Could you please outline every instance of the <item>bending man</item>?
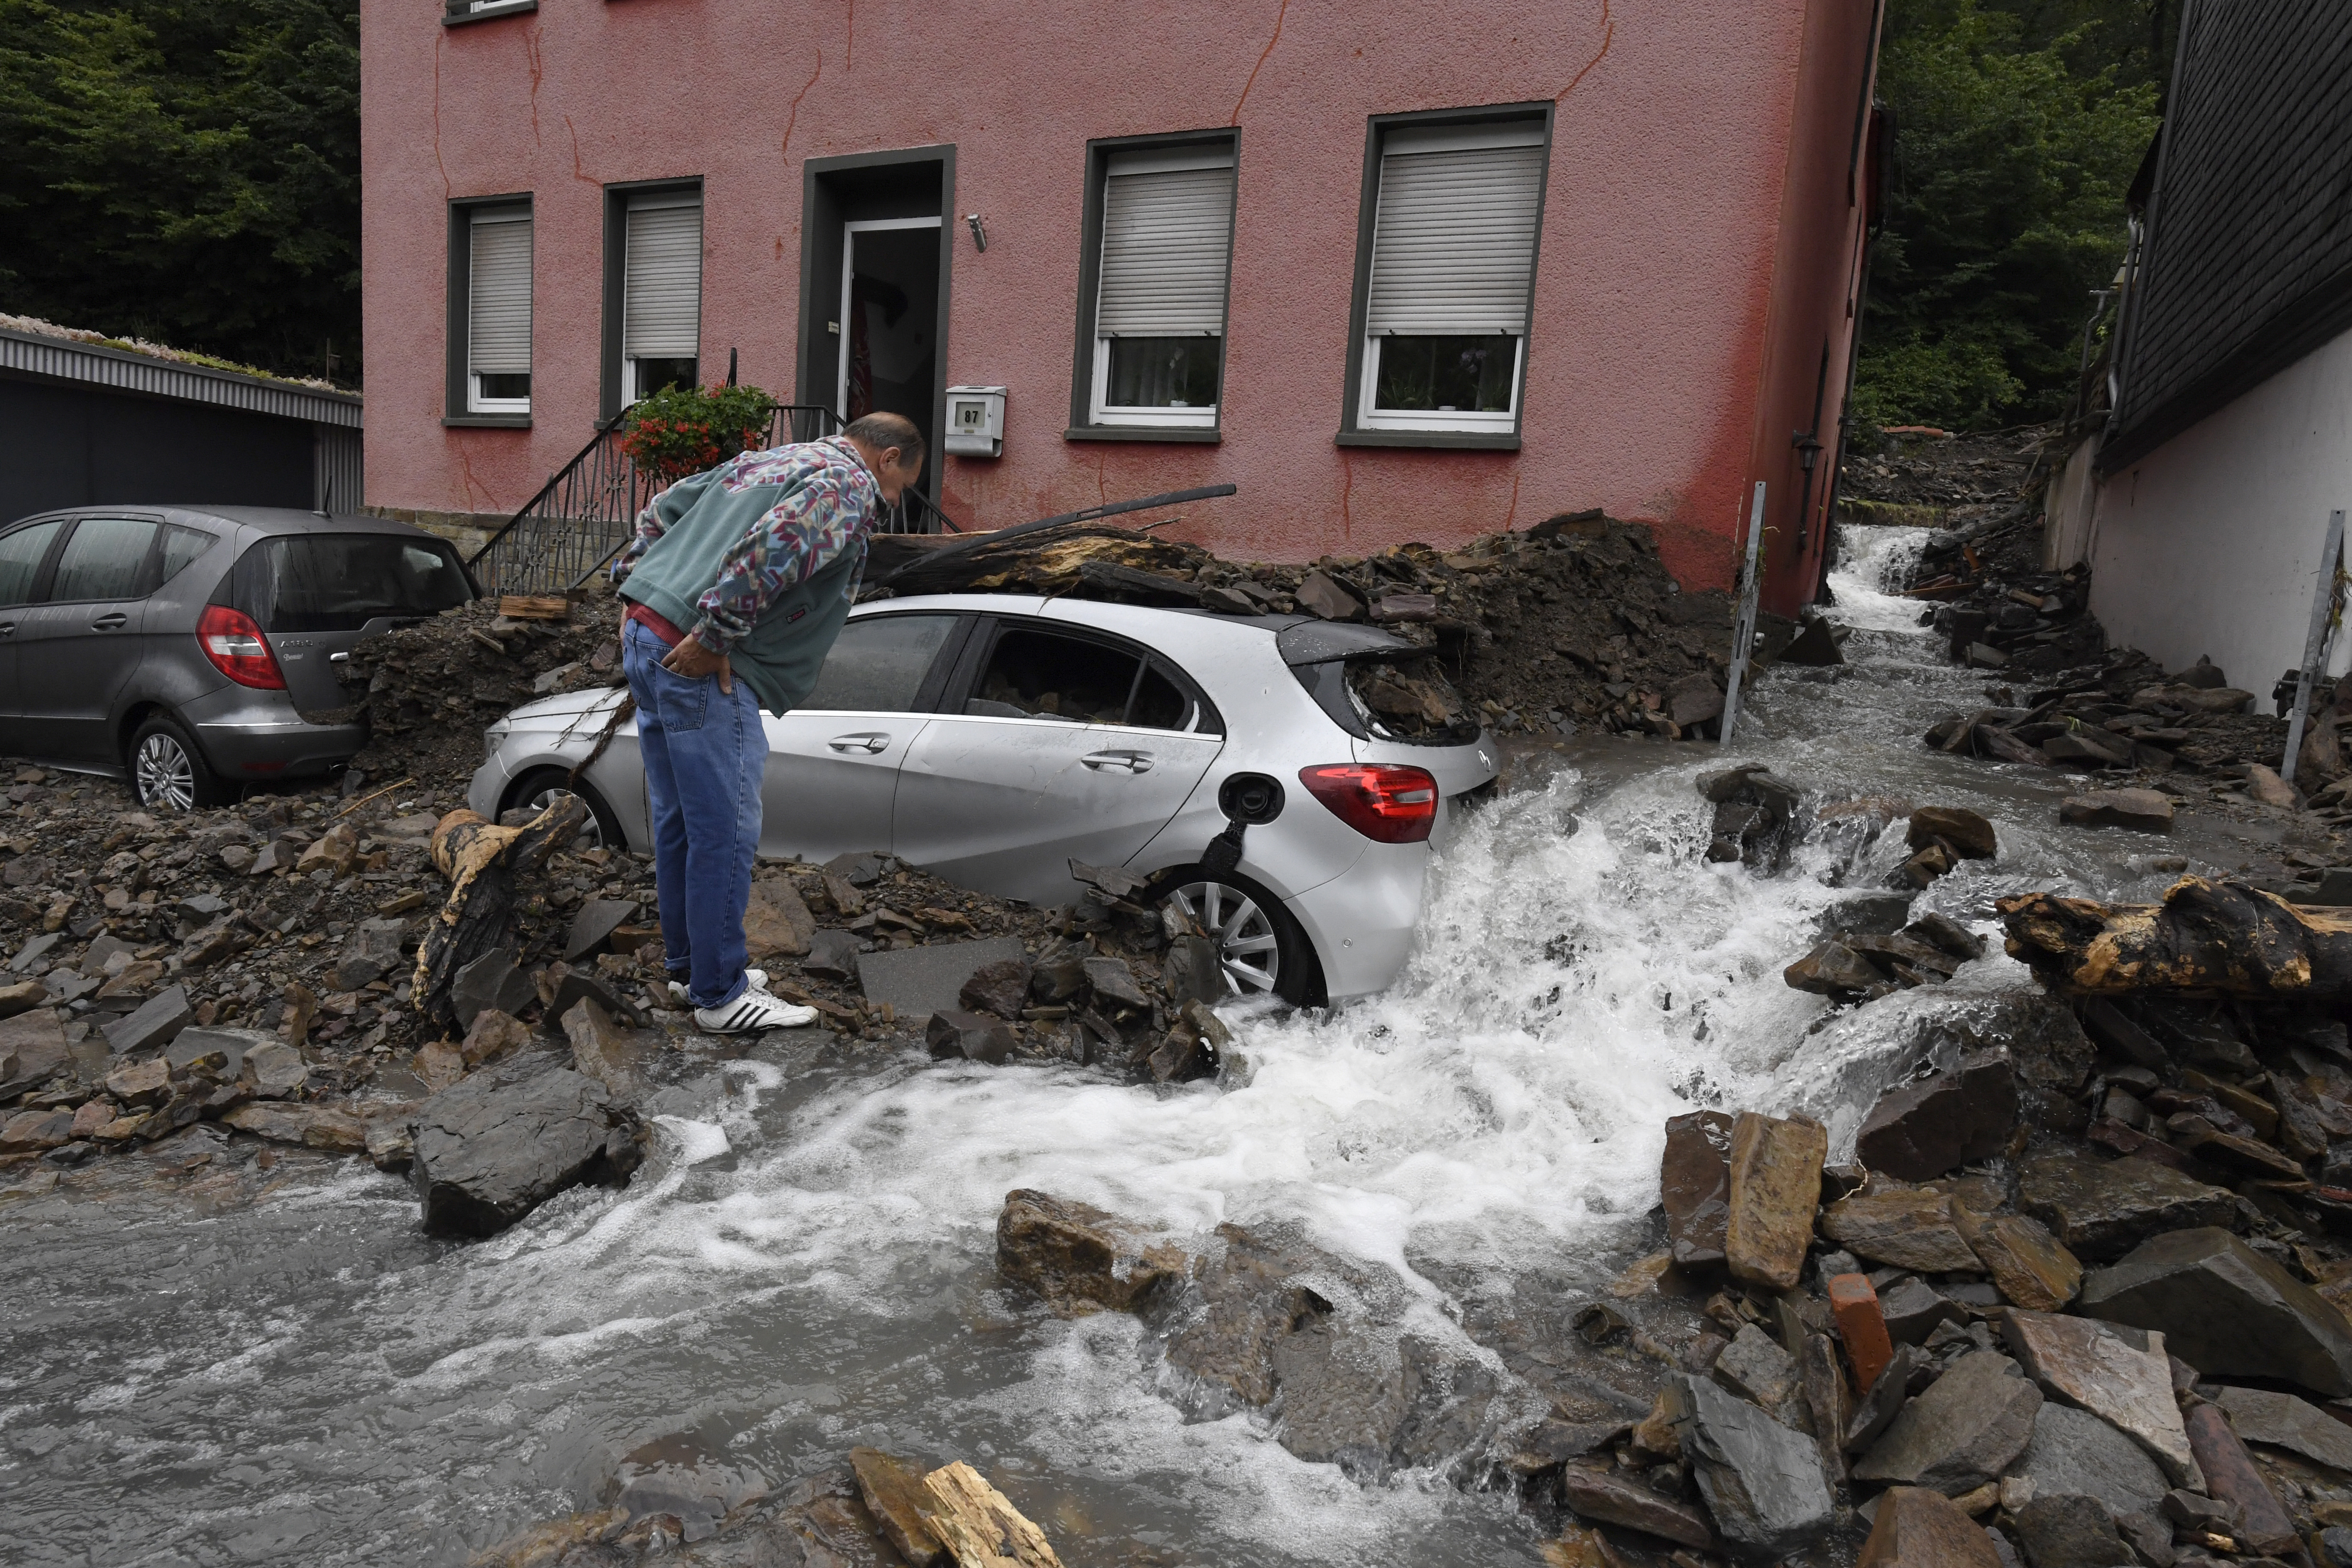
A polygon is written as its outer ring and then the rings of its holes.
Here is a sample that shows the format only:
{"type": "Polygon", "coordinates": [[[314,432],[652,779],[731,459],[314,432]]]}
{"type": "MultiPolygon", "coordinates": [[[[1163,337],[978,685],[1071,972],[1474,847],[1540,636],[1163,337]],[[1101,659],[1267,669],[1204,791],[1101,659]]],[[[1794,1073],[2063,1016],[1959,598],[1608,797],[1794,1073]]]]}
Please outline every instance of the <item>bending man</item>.
{"type": "Polygon", "coordinates": [[[880,412],[856,419],[836,437],[744,454],[664,489],[640,514],[635,540],[614,569],[626,605],[623,667],[635,706],[655,850],[660,921],[672,992],[692,1005],[697,1026],[719,1034],[812,1024],[816,1014],[768,994],[764,973],[748,968],[743,921],[761,821],[761,784],[768,748],[760,709],[781,716],[806,696],[848,615],[879,504],[895,503],[922,468],[924,439],[909,419],[880,412]]]}

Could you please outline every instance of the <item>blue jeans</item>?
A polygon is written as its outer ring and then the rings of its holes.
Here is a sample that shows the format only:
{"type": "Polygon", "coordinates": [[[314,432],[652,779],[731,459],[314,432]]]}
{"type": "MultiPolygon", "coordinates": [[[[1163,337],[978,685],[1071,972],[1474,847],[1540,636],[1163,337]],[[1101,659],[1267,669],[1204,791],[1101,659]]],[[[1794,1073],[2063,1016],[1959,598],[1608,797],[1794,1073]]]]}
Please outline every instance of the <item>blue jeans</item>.
{"type": "Polygon", "coordinates": [[[731,697],[720,691],[716,674],[693,680],[661,667],[669,648],[641,622],[624,623],[624,671],[634,700],[655,850],[657,899],[667,964],[673,976],[686,978],[691,1005],[701,1009],[731,1004],[746,988],[747,946],[743,922],[761,822],[761,784],[769,748],[756,700],[740,678],[731,697]]]}

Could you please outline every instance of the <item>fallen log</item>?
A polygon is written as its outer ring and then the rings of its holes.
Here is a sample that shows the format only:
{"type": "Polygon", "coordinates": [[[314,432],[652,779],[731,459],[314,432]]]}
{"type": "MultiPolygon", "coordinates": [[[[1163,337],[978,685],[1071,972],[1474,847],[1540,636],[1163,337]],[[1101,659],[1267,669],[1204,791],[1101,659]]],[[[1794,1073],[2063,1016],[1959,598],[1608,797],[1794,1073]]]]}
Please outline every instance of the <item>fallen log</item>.
{"type": "Polygon", "coordinates": [[[446,901],[427,925],[419,944],[412,984],[413,1003],[420,1014],[447,1029],[457,1025],[450,992],[459,970],[499,944],[509,930],[518,876],[535,868],[555,847],[570,842],[586,824],[587,807],[578,796],[562,794],[529,824],[511,827],[496,826],[475,812],[462,808],[446,815],[434,829],[429,848],[436,866],[453,883],[446,901]]]}
{"type": "Polygon", "coordinates": [[[1044,1533],[970,1465],[958,1460],[926,1476],[927,1498],[917,1505],[924,1522],[961,1568],[1062,1568],[1044,1533]]]}
{"type": "Polygon", "coordinates": [[[2243,883],[2184,877],[2168,889],[2161,905],[2113,905],[2042,892],[2001,899],[1995,906],[2007,931],[2006,950],[2054,988],[2074,993],[2110,994],[2140,991],[2193,991],[2256,998],[2326,999],[2352,994],[2352,910],[2296,905],[2243,883]]]}

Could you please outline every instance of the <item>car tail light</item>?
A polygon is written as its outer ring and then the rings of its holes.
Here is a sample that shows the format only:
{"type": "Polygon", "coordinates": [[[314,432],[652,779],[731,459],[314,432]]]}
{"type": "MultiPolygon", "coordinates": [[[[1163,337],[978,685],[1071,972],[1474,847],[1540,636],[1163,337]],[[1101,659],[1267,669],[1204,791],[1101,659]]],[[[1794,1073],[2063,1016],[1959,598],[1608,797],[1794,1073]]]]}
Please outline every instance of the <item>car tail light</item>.
{"type": "Polygon", "coordinates": [[[1331,764],[1301,769],[1298,778],[1310,794],[1350,826],[1373,840],[1386,844],[1426,841],[1433,826],[1439,792],[1433,776],[1421,768],[1391,764],[1331,764]]]}
{"type": "Polygon", "coordinates": [[[199,646],[209,661],[232,680],[246,687],[270,689],[285,689],[287,685],[280,668],[255,622],[245,614],[225,605],[206,605],[200,618],[197,633],[199,646]]]}

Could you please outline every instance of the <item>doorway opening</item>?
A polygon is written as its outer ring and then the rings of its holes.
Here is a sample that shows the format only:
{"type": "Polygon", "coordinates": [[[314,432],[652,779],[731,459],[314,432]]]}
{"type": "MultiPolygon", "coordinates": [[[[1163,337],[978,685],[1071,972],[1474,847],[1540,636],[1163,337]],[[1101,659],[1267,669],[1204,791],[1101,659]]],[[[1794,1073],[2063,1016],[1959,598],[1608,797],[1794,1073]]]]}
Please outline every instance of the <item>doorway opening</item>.
{"type": "Polygon", "coordinates": [[[825,405],[845,421],[877,410],[903,414],[923,433],[927,456],[918,488],[936,501],[945,413],[947,324],[953,230],[942,223],[952,201],[953,147],[935,147],[806,161],[804,181],[801,355],[797,402],[825,405]]]}

